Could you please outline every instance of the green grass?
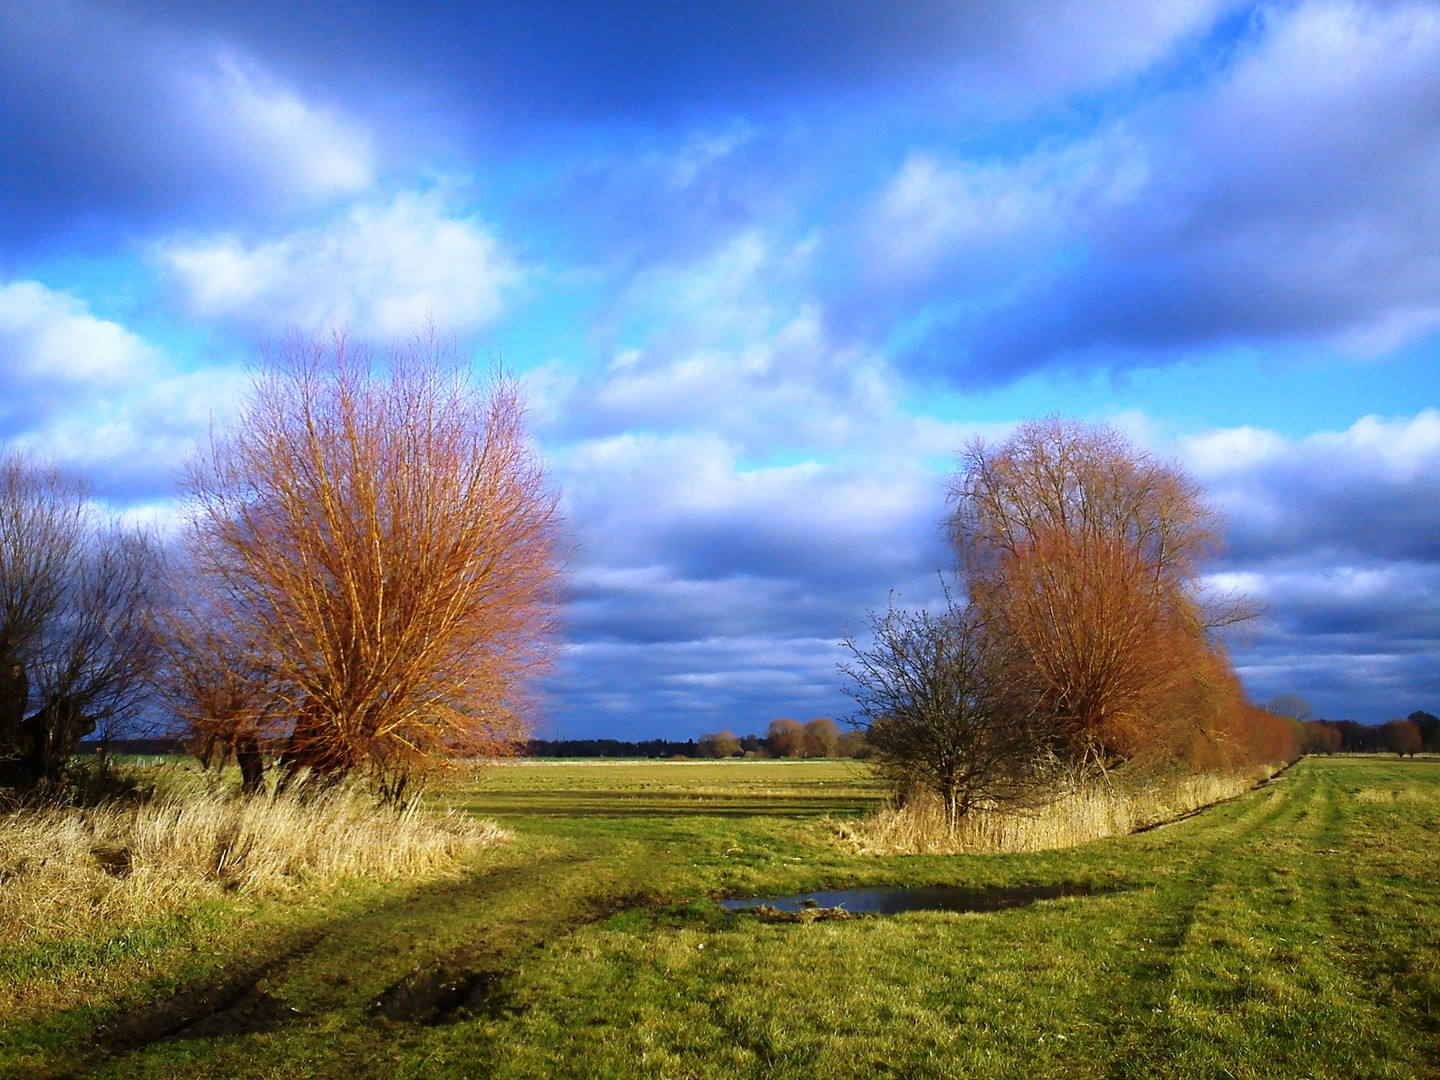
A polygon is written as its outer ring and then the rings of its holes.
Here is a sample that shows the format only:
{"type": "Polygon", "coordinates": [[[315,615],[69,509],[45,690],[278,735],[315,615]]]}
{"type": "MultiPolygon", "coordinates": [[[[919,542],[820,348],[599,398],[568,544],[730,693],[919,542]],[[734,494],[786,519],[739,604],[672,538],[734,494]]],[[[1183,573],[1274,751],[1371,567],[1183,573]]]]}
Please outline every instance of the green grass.
{"type": "Polygon", "coordinates": [[[457,776],[434,796],[499,820],[518,835],[511,847],[489,855],[465,880],[420,888],[356,884],[303,905],[241,903],[158,933],[143,977],[118,987],[99,980],[90,1000],[52,1010],[27,1006],[0,1023],[0,1072],[18,1075],[293,1077],[848,1077],[1407,1077],[1440,1075],[1440,761],[1308,759],[1267,787],[1173,826],[1066,851],[1008,857],[857,857],[833,843],[831,822],[873,808],[883,793],[851,763],[546,763],[489,769],[472,784],[457,776]],[[914,913],[890,918],[793,925],[724,917],[707,898],[876,883],[1006,886],[1065,882],[1114,891],[987,914],[914,913]],[[260,1020],[225,1035],[167,1040],[114,1057],[88,1052],[89,1034],[120,1008],[270,957],[260,1020]],[[383,1018],[373,1006],[436,971],[474,975],[488,989],[454,1022],[435,1025],[383,1018]]]}

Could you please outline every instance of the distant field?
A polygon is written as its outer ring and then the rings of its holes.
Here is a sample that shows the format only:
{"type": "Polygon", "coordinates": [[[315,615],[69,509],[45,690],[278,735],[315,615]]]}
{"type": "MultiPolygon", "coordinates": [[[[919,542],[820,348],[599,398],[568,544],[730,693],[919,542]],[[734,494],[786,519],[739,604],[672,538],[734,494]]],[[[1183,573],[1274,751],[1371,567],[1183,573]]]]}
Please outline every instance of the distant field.
{"type": "Polygon", "coordinates": [[[857,857],[834,843],[834,822],[875,807],[884,793],[852,762],[530,763],[453,776],[433,797],[499,821],[518,836],[461,880],[420,888],[358,884],[301,901],[221,903],[118,944],[0,956],[12,1005],[0,1028],[0,1072],[14,1076],[357,1077],[849,1077],[1407,1077],[1440,1075],[1440,761],[1310,758],[1267,787],[1173,826],[1053,854],[974,857],[857,857]],[[799,926],[724,917],[710,898],[877,883],[997,887],[1075,885],[1101,892],[980,915],[927,913],[799,926]]]}

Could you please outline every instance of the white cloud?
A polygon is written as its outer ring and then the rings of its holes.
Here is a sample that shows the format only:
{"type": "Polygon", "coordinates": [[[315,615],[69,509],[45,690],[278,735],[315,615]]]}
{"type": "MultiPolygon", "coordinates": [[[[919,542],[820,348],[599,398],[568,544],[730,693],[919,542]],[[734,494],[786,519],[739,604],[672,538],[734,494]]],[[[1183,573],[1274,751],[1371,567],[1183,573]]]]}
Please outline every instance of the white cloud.
{"type": "Polygon", "coordinates": [[[998,246],[1052,239],[1066,231],[1086,226],[1096,216],[1132,199],[1143,187],[1148,173],[1142,146],[1118,128],[1100,136],[1065,145],[1045,147],[1017,160],[947,160],[937,153],[914,149],[881,195],[872,226],[872,242],[890,268],[927,269],[941,257],[956,251],[974,256],[998,246]]]}
{"type": "Polygon", "coordinates": [[[436,194],[403,193],[387,203],[357,206],[329,226],[301,230],[273,240],[249,244],[232,235],[194,241],[171,240],[158,246],[158,257],[184,288],[193,311],[200,316],[233,318],[275,330],[293,327],[311,330],[343,324],[363,333],[392,337],[407,334],[430,317],[445,330],[464,331],[490,322],[502,311],[504,293],[520,279],[520,271],[483,224],[476,217],[452,215],[436,194]]]}
{"type": "Polygon", "coordinates": [[[905,440],[896,379],[879,352],[834,337],[827,326],[825,308],[810,296],[809,284],[819,248],[813,236],[786,244],[753,229],[730,237],[693,261],[648,266],[614,299],[596,334],[612,361],[579,381],[543,380],[548,414],[569,419],[571,430],[590,436],[636,428],[667,432],[699,429],[719,433],[750,457],[764,457],[780,449],[803,447],[807,453],[850,453],[905,440]]]}
{"type": "Polygon", "coordinates": [[[223,424],[237,409],[249,386],[247,375],[239,369],[216,368],[193,372],[157,370],[120,393],[90,393],[15,433],[11,445],[82,474],[112,496],[126,500],[138,496],[154,500],[172,496],[182,468],[208,434],[212,421],[223,424]]]}
{"type": "Polygon", "coordinates": [[[1225,13],[1239,6],[1239,0],[1114,0],[1098,4],[1095,0],[1042,0],[1021,6],[1000,4],[1007,42],[998,47],[987,65],[1002,70],[1010,68],[1032,94],[1043,91],[1053,93],[1106,83],[1144,72],[1187,40],[1205,32],[1225,13]]]}
{"type": "Polygon", "coordinates": [[[190,372],[178,370],[161,350],[118,323],[95,316],[81,299],[32,280],[0,285],[0,445],[25,451],[85,475],[105,492],[125,500],[135,495],[160,498],[170,494],[178,470],[208,429],[212,416],[223,421],[238,405],[247,384],[243,372],[223,366],[190,372]]]}
{"type": "Polygon", "coordinates": [[[1248,427],[1218,430],[1181,440],[1182,452],[1188,465],[1202,476],[1224,483],[1230,477],[1243,479],[1262,469],[1281,468],[1324,480],[1334,481],[1364,478],[1377,483],[1405,483],[1422,477],[1440,478],[1440,410],[1428,408],[1409,418],[1362,417],[1345,431],[1317,432],[1299,440],[1288,440],[1274,432],[1248,427]]]}
{"type": "Polygon", "coordinates": [[[188,91],[195,127],[226,150],[227,155],[249,164],[257,173],[270,176],[272,185],[305,198],[320,199],[362,191],[374,182],[375,155],[367,132],[337,111],[304,101],[294,90],[283,85],[251,58],[226,50],[203,68],[178,72],[176,78],[188,91]]]}
{"type": "MultiPolygon", "coordinates": [[[[37,393],[48,387],[54,393],[62,387],[112,387],[127,384],[153,368],[158,360],[154,349],[122,326],[92,315],[83,301],[69,294],[48,288],[36,281],[19,281],[0,286],[0,376],[8,386],[12,407],[19,406],[22,388],[37,393]]],[[[23,407],[35,407],[32,400],[23,407]]]]}
{"type": "Polygon", "coordinates": [[[1348,461],[1361,468],[1368,466],[1384,473],[1393,481],[1408,481],[1422,475],[1440,478],[1440,410],[1429,407],[1410,419],[1387,419],[1374,415],[1363,417],[1344,433],[1315,435],[1308,442],[1329,452],[1336,461],[1348,461]]]}
{"type": "Polygon", "coordinates": [[[1274,458],[1287,448],[1286,439],[1274,432],[1247,426],[1239,428],[1217,430],[1182,440],[1185,458],[1191,469],[1202,476],[1211,476],[1251,467],[1274,458]]]}

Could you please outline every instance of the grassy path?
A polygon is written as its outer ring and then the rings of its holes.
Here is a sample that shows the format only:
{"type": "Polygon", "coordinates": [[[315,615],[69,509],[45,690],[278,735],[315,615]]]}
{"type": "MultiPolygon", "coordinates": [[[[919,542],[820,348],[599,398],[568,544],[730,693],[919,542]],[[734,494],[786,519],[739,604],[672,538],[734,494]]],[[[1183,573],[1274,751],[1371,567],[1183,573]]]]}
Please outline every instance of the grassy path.
{"type": "Polygon", "coordinates": [[[1440,761],[1308,760],[1269,786],[1182,823],[1065,852],[1021,856],[873,858],[852,856],[833,844],[825,815],[851,815],[872,802],[876,792],[843,765],[520,767],[448,796],[504,820],[521,839],[464,881],[418,890],[358,890],[246,947],[257,978],[199,1025],[153,1041],[117,1041],[103,1005],[0,1024],[0,1072],[17,1075],[296,1077],[658,1077],[809,1076],[1410,1077],[1440,1073],[1440,761]],[[817,887],[884,882],[994,886],[1071,883],[1114,891],[986,914],[915,913],[890,918],[794,925],[725,918],[703,897],[724,893],[782,894],[817,887]],[[106,1054],[84,1049],[86,1029],[112,1040],[106,1054]]]}

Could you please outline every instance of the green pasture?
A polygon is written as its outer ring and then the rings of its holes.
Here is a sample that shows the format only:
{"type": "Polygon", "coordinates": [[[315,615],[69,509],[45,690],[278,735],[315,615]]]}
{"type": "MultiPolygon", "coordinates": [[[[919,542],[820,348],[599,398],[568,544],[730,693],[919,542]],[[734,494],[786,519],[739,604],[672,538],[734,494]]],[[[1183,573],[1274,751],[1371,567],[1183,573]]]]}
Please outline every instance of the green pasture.
{"type": "Polygon", "coordinates": [[[336,893],[257,905],[237,899],[155,929],[126,947],[145,956],[134,982],[105,977],[131,961],[93,947],[51,957],[0,957],[0,972],[35,983],[93,969],[94,993],[59,1010],[26,1005],[0,1022],[0,1073],[18,1076],[181,1077],[1010,1077],[1415,1077],[1440,1075],[1440,761],[1307,759],[1267,786],[1173,826],[1043,855],[884,858],[855,855],[836,842],[834,823],[870,810],[884,795],[859,765],[846,762],[524,763],[453,777],[431,797],[503,822],[517,837],[458,880],[422,887],[354,885],[336,893]],[[876,883],[1003,887],[1064,884],[1092,887],[1094,894],[984,914],[925,913],[798,925],[723,916],[713,898],[876,883]],[[199,1019],[179,1035],[147,1042],[144,1017],[186,1001],[199,1019]]]}

